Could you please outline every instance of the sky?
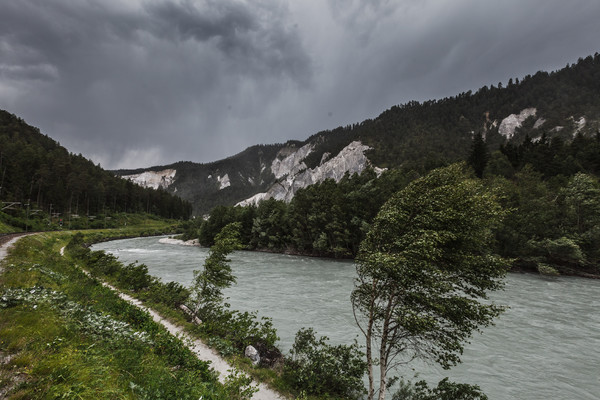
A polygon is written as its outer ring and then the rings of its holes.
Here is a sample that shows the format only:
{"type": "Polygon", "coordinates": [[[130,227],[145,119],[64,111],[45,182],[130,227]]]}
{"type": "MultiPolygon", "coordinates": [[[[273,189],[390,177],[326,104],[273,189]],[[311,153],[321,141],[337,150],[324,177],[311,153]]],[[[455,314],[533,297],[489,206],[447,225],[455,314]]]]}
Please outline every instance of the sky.
{"type": "Polygon", "coordinates": [[[600,1],[592,0],[126,0],[0,0],[0,107],[22,118],[65,146],[72,153],[80,153],[108,169],[151,167],[180,161],[209,162],[231,156],[254,144],[281,143],[291,139],[302,140],[315,133],[375,117],[395,104],[441,98],[544,70],[553,71],[600,51],[600,1]]]}

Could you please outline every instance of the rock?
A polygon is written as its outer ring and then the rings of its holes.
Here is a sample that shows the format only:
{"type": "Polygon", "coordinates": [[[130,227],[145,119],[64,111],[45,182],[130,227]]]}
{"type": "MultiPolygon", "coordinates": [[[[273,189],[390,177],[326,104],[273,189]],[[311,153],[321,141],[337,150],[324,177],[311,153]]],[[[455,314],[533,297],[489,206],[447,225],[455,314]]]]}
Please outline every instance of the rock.
{"type": "Polygon", "coordinates": [[[507,117],[501,122],[498,130],[499,134],[505,137],[509,140],[513,137],[516,129],[522,126],[523,122],[530,117],[536,116],[537,110],[536,108],[528,108],[523,110],[518,114],[512,114],[507,117]]]}
{"type": "Polygon", "coordinates": [[[166,189],[174,182],[176,173],[177,171],[173,169],[166,169],[162,171],[146,171],[138,174],[130,175],[124,175],[121,177],[131,181],[139,185],[144,187],[156,189],[161,188],[166,189]]]}
{"type": "Polygon", "coordinates": [[[198,325],[202,324],[202,320],[195,315],[195,314],[190,308],[183,304],[180,304],[179,307],[183,312],[190,316],[193,323],[197,325],[198,325]]]}
{"type": "Polygon", "coordinates": [[[260,356],[257,350],[252,345],[248,345],[245,350],[245,353],[244,353],[246,357],[250,358],[250,359],[254,365],[257,365],[260,361],[260,356]]]}
{"type": "Polygon", "coordinates": [[[260,364],[267,367],[276,369],[277,364],[278,365],[282,366],[284,361],[284,357],[280,350],[275,347],[271,345],[267,345],[263,340],[257,339],[259,340],[254,341],[253,346],[257,350],[261,357],[260,360],[260,364]]]}
{"type": "MultiPolygon", "coordinates": [[[[313,144],[306,145],[282,159],[276,158],[273,162],[271,169],[278,181],[269,188],[267,192],[257,194],[235,205],[241,206],[256,205],[261,201],[272,198],[285,201],[289,203],[299,189],[308,187],[313,184],[322,182],[329,178],[339,182],[347,174],[360,173],[371,164],[364,153],[371,148],[358,141],[354,141],[341,150],[338,155],[332,158],[325,157],[327,153],[323,155],[320,165],[310,170],[303,161],[313,149],[313,144]]],[[[384,171],[379,169],[379,173],[384,171]]]]}

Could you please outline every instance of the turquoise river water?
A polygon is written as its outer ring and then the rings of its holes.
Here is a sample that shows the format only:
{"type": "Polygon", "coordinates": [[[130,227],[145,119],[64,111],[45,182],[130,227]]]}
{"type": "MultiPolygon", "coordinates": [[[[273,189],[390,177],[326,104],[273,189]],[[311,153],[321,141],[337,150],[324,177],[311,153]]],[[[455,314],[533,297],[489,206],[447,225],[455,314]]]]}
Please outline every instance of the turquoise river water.
{"type": "MultiPolygon", "coordinates": [[[[509,274],[504,291],[491,294],[492,301],[511,307],[496,321],[494,326],[485,329],[483,334],[476,334],[465,348],[461,364],[447,371],[432,365],[416,364],[397,373],[411,380],[417,371],[418,377],[434,383],[448,375],[453,381],[479,385],[491,400],[534,399],[547,400],[600,399],[600,281],[565,277],[551,279],[529,274],[509,274]]],[[[296,332],[303,327],[313,327],[319,336],[326,335],[335,343],[350,343],[356,338],[362,343],[360,332],[355,324],[349,299],[353,286],[355,270],[352,262],[254,252],[236,252],[229,258],[238,283],[226,291],[232,308],[244,311],[259,311],[259,315],[271,317],[280,337],[279,347],[285,352],[290,350],[296,332]]],[[[200,269],[209,249],[159,243],[159,237],[120,240],[93,245],[93,249],[110,252],[126,263],[137,262],[146,264],[151,274],[165,281],[175,281],[187,286],[191,285],[194,269],[200,269]]]]}

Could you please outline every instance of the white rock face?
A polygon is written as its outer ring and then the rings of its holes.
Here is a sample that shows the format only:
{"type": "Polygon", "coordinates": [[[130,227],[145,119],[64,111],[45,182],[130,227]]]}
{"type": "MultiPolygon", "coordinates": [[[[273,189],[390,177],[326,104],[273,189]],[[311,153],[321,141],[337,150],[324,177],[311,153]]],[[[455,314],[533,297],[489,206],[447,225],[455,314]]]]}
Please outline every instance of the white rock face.
{"type": "MultiPolygon", "coordinates": [[[[339,154],[313,169],[307,169],[303,159],[312,151],[312,147],[308,149],[308,145],[302,147],[295,153],[289,155],[279,163],[273,162],[274,167],[273,172],[276,176],[283,178],[264,193],[259,193],[237,204],[241,206],[256,205],[261,201],[272,198],[289,202],[294,196],[298,189],[306,187],[313,184],[322,182],[329,178],[339,182],[346,173],[360,173],[370,164],[364,152],[370,148],[359,141],[355,141],[346,146],[339,154]],[[290,161],[295,159],[295,164],[290,161]],[[288,171],[286,175],[282,173],[288,171]]],[[[384,170],[378,169],[376,173],[380,174],[384,170]]]]}
{"type": "Polygon", "coordinates": [[[535,123],[533,127],[533,129],[537,129],[541,127],[546,121],[544,118],[538,118],[535,123]]]}
{"type": "Polygon", "coordinates": [[[531,137],[531,142],[533,143],[537,143],[541,141],[542,137],[540,136],[532,138],[531,137]]]}
{"type": "Polygon", "coordinates": [[[257,193],[257,194],[251,197],[236,204],[236,205],[241,206],[256,205],[261,201],[268,199],[268,193],[257,193]]]}
{"type": "Polygon", "coordinates": [[[173,183],[176,174],[176,170],[172,169],[168,169],[160,171],[147,171],[139,174],[127,175],[121,177],[131,181],[141,186],[148,188],[158,189],[159,187],[165,189],[173,183]]]}
{"type": "Polygon", "coordinates": [[[511,139],[514,135],[516,129],[522,126],[522,123],[528,118],[536,115],[537,111],[536,108],[528,108],[521,111],[518,115],[512,114],[501,121],[499,128],[499,133],[508,139],[511,139]]]}
{"type": "Polygon", "coordinates": [[[217,175],[217,179],[220,185],[219,190],[221,190],[230,186],[231,186],[230,178],[229,177],[227,173],[222,177],[217,175]]]}
{"type": "Polygon", "coordinates": [[[576,124],[577,126],[573,134],[574,137],[585,127],[587,122],[585,118],[586,117],[581,116],[577,122],[576,120],[576,124]]]}
{"type": "Polygon", "coordinates": [[[310,153],[313,149],[313,144],[307,144],[296,151],[286,156],[282,159],[279,158],[290,151],[287,149],[282,149],[273,161],[271,165],[271,169],[276,178],[279,179],[286,175],[294,174],[303,169],[307,168],[303,161],[310,153]]]}

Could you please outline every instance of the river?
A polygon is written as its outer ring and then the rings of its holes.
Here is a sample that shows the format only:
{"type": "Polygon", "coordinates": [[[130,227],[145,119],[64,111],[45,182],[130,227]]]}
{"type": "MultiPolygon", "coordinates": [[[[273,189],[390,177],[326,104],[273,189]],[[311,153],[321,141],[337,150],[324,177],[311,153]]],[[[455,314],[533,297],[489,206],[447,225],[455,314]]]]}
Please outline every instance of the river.
{"type": "MultiPolygon", "coordinates": [[[[504,291],[492,293],[491,300],[511,307],[496,320],[496,324],[475,335],[466,347],[460,364],[449,371],[430,365],[416,364],[400,373],[410,380],[418,369],[420,379],[436,382],[447,375],[454,381],[479,385],[491,400],[534,399],[547,400],[600,399],[600,281],[569,277],[543,278],[534,274],[508,274],[504,291]]],[[[245,311],[259,310],[259,315],[271,317],[280,337],[279,347],[285,352],[290,349],[296,332],[303,327],[313,327],[319,335],[326,335],[335,343],[350,343],[356,338],[363,344],[351,312],[350,297],[355,272],[353,262],[255,252],[236,252],[229,258],[238,283],[224,292],[233,308],[245,311]]],[[[137,238],[101,243],[93,246],[93,250],[107,250],[125,263],[138,262],[146,264],[151,274],[165,281],[175,281],[187,286],[191,284],[194,269],[200,269],[209,249],[159,243],[159,238],[137,238]]]]}

